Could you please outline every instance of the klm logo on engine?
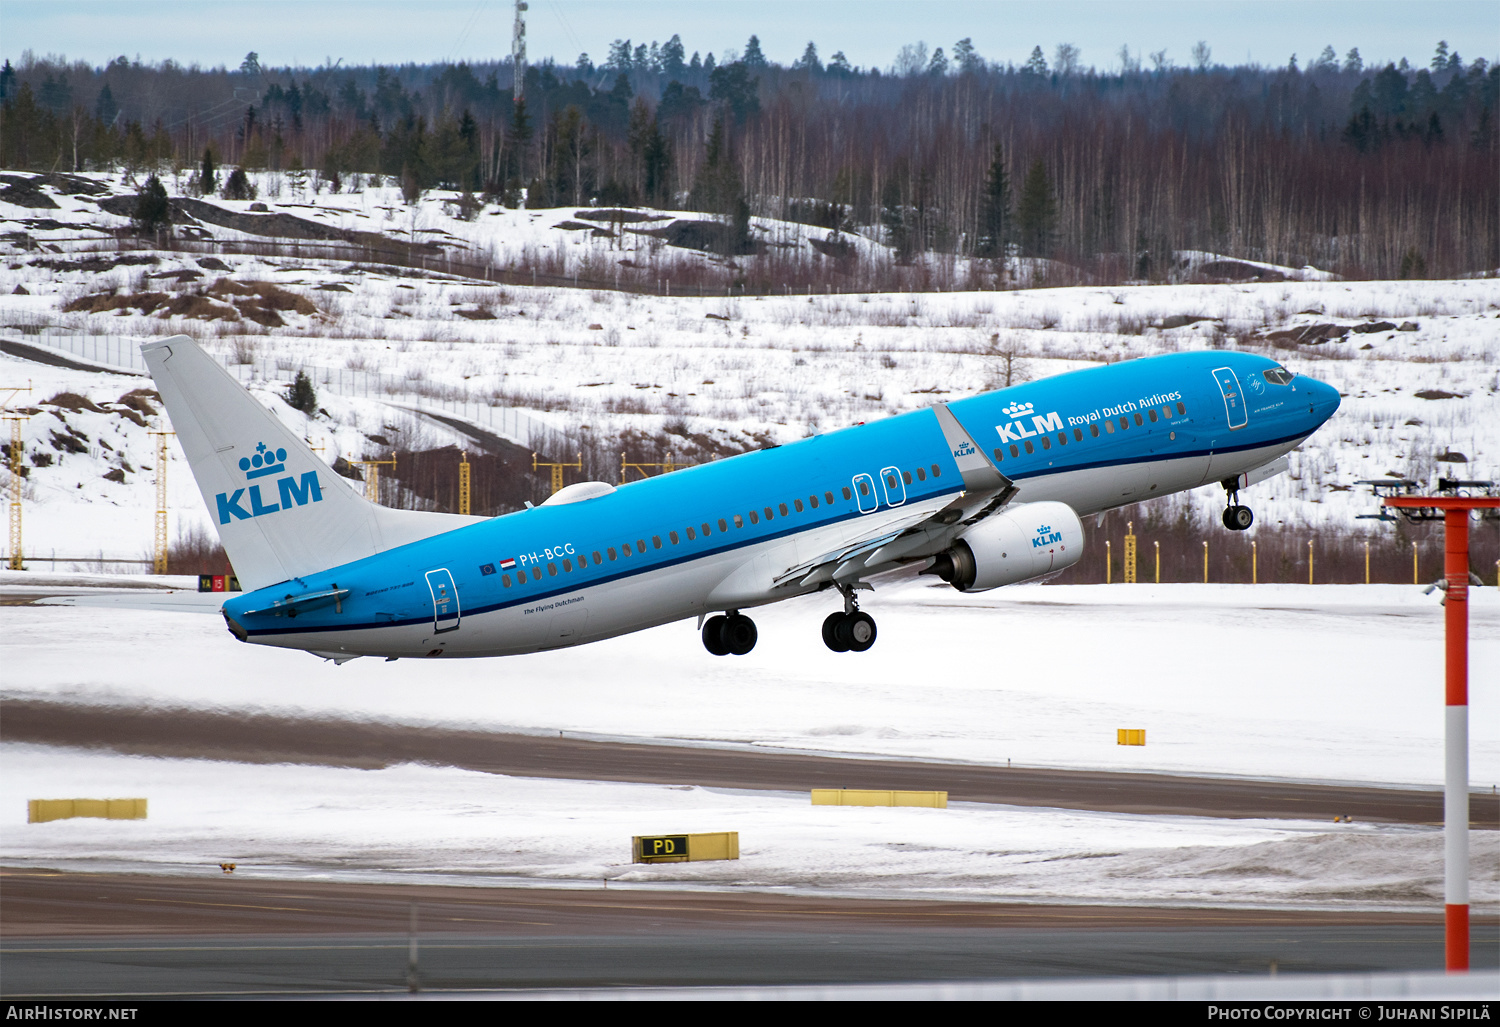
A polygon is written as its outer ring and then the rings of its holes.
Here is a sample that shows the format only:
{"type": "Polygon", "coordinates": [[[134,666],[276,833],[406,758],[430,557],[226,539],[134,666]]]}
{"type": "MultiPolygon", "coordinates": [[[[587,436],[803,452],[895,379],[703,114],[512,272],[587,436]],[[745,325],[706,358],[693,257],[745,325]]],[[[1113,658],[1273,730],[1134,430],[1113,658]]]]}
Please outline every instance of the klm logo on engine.
{"type": "Polygon", "coordinates": [[[1012,419],[1009,423],[996,425],[1002,443],[1016,443],[1052,431],[1062,431],[1064,427],[1061,417],[1056,411],[1042,415],[1035,415],[1033,404],[1012,402],[1002,410],[1012,419]],[[1030,428],[1026,422],[1026,418],[1030,419],[1030,428]]]}
{"type": "Polygon", "coordinates": [[[258,443],[254,455],[241,458],[238,463],[248,482],[255,482],[230,493],[219,493],[215,498],[220,525],[270,514],[323,499],[316,471],[307,471],[298,478],[285,473],[287,456],[285,448],[271,449],[263,442],[258,443]],[[262,494],[262,487],[269,487],[270,483],[255,480],[281,475],[275,482],[274,502],[267,502],[268,496],[262,494]]]}
{"type": "Polygon", "coordinates": [[[1062,533],[1047,525],[1042,525],[1037,528],[1036,535],[1031,541],[1033,548],[1040,548],[1061,542],[1063,538],[1062,533]]]}

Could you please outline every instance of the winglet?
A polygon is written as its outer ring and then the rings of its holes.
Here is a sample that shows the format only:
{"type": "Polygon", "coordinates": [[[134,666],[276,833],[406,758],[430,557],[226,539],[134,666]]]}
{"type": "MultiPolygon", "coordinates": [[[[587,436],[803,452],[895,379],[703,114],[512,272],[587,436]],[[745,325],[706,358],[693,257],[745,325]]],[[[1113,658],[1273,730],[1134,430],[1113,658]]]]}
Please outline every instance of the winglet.
{"type": "Polygon", "coordinates": [[[939,404],[933,408],[951,453],[958,466],[966,491],[977,491],[1003,489],[1012,485],[1011,481],[997,469],[958,421],[946,405],[939,404]]]}

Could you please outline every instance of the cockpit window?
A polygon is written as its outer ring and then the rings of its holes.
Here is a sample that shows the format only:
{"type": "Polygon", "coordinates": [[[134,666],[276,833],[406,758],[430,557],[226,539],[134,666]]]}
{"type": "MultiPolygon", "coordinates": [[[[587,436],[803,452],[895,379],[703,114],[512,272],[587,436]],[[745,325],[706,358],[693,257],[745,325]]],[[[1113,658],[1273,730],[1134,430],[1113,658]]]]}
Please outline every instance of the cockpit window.
{"type": "Polygon", "coordinates": [[[1295,375],[1281,366],[1277,366],[1264,372],[1262,376],[1268,383],[1279,385],[1289,385],[1295,375]]]}

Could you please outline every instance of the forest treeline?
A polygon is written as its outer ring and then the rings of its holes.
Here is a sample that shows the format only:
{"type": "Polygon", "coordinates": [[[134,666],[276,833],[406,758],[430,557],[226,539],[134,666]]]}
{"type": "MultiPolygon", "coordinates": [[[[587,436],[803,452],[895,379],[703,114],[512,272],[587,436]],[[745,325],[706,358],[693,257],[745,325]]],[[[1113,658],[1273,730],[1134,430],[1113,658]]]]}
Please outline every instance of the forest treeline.
{"type": "Polygon", "coordinates": [[[302,172],[317,190],[344,190],[375,174],[403,185],[409,196],[440,187],[535,207],[633,204],[709,211],[725,219],[731,247],[747,245],[745,226],[751,213],[880,236],[902,262],[1015,254],[1048,257],[1106,281],[1167,278],[1177,251],[1200,250],[1359,277],[1445,277],[1500,268],[1500,137],[1495,124],[1500,67],[1464,59],[1441,44],[1426,66],[1364,67],[1356,49],[1339,61],[1331,47],[1303,68],[1214,65],[1201,43],[1191,67],[1175,67],[1158,52],[1148,66],[1122,49],[1118,70],[1081,68],[1076,48],[1061,44],[1049,62],[1039,46],[1023,66],[986,63],[964,39],[947,54],[906,46],[891,70],[854,68],[838,53],[824,63],[813,44],[790,66],[767,61],[755,37],[733,61],[689,58],[677,36],[662,46],[615,41],[604,64],[546,62],[525,68],[523,99],[514,99],[511,63],[269,69],[252,53],[237,70],[116,60],[102,67],[29,57],[0,69],[0,164],[11,169],[188,171],[197,190],[223,185],[229,176],[200,173],[205,165],[302,172]]]}

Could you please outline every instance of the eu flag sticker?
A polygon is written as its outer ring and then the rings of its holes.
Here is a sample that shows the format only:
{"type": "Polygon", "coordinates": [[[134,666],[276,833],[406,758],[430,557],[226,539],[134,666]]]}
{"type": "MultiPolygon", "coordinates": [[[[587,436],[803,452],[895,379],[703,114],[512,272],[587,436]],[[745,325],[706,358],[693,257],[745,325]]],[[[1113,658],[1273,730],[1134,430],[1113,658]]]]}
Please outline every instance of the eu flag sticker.
{"type": "Polygon", "coordinates": [[[492,575],[496,573],[496,567],[492,564],[485,564],[480,567],[482,575],[492,575]]]}

